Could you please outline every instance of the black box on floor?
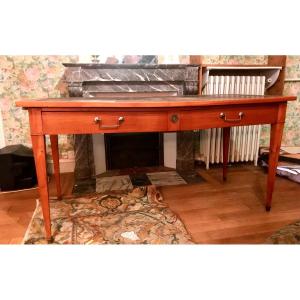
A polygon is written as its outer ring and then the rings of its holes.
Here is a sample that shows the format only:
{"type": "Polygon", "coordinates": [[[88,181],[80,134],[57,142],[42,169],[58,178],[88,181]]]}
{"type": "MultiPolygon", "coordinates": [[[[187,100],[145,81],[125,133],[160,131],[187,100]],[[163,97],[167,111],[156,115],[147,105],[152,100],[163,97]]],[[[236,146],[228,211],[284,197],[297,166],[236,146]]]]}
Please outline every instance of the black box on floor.
{"type": "Polygon", "coordinates": [[[32,149],[20,144],[21,145],[11,145],[0,149],[0,191],[7,191],[21,189],[30,188],[36,185],[37,181],[34,160],[32,149]]]}

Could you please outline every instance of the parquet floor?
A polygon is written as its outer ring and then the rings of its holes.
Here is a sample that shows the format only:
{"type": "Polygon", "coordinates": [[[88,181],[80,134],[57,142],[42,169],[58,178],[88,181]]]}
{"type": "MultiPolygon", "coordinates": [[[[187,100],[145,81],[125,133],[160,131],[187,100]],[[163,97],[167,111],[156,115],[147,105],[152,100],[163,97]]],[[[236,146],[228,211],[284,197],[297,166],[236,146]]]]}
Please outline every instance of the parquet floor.
{"type": "MultiPolygon", "coordinates": [[[[222,182],[222,173],[220,168],[214,168],[207,171],[199,168],[200,175],[207,181],[199,184],[176,186],[167,186],[160,188],[164,198],[172,210],[176,212],[185,224],[187,229],[191,234],[195,242],[207,244],[252,244],[263,243],[270,234],[283,226],[300,219],[300,185],[283,178],[277,177],[273,199],[272,212],[266,213],[263,205],[266,182],[266,175],[260,168],[249,165],[240,166],[229,168],[227,183],[222,182]]],[[[11,193],[0,193],[0,244],[17,244],[21,242],[34,211],[38,194],[36,189],[27,191],[11,193]]],[[[70,194],[73,183],[73,174],[62,174],[62,190],[65,195],[70,194]]],[[[50,195],[55,196],[54,181],[50,180],[50,195]]]]}

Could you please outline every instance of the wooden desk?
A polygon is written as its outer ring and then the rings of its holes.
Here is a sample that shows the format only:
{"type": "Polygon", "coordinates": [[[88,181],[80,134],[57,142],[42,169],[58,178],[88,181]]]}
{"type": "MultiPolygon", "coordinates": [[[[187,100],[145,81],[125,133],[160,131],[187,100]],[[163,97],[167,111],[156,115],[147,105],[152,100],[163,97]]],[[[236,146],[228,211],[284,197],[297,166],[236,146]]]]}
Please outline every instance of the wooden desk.
{"type": "Polygon", "coordinates": [[[131,98],[71,98],[25,100],[17,101],[15,105],[28,109],[32,142],[38,180],[39,189],[47,239],[51,242],[51,225],[46,165],[45,134],[50,135],[57,191],[57,196],[61,199],[61,192],[59,171],[58,134],[110,133],[145,132],[155,131],[160,132],[169,132],[210,128],[224,128],[223,141],[223,179],[226,180],[230,126],[235,126],[261,124],[271,124],[271,131],[269,165],[267,184],[266,211],[270,211],[279,152],[286,114],[287,101],[296,100],[295,96],[241,96],[219,95],[217,96],[185,96],[131,98]]]}

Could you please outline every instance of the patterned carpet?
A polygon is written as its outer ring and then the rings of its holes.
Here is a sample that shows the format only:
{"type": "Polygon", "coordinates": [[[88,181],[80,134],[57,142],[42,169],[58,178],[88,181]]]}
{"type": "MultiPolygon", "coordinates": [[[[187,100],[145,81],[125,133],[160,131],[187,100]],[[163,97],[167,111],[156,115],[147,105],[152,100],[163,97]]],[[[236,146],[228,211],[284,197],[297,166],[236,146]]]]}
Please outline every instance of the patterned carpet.
{"type": "Polygon", "coordinates": [[[300,221],[297,222],[289,225],[288,225],[282,228],[273,234],[266,240],[266,244],[300,244],[300,221]]]}
{"type": "MultiPolygon", "coordinates": [[[[50,200],[52,223],[52,233],[55,244],[193,244],[192,238],[181,221],[168,207],[166,203],[164,203],[161,195],[155,186],[135,187],[130,191],[122,191],[97,194],[96,193],[86,196],[79,196],[68,199],[60,200],[50,200]]],[[[43,244],[47,243],[44,237],[44,230],[42,214],[40,205],[38,203],[24,240],[24,244],[43,244]]]]}

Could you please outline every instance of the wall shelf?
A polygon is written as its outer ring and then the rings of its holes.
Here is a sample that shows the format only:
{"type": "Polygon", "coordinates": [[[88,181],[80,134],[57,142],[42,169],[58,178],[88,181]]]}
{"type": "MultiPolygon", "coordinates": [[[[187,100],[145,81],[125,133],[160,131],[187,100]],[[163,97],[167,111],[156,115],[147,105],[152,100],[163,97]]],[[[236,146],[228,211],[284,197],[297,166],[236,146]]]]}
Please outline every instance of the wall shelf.
{"type": "Polygon", "coordinates": [[[202,91],[208,81],[208,77],[213,75],[226,76],[266,76],[265,86],[265,90],[266,90],[273,86],[277,80],[282,69],[282,67],[280,66],[246,65],[202,65],[202,91]]]}

